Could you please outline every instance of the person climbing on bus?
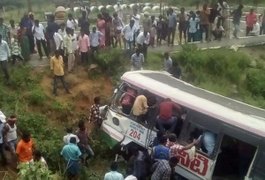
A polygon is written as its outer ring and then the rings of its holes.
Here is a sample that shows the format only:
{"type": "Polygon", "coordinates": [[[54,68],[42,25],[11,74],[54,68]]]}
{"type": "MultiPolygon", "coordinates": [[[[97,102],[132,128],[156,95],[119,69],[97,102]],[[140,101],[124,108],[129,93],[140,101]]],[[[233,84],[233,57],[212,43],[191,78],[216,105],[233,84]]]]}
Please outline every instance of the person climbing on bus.
{"type": "Polygon", "coordinates": [[[155,163],[152,167],[153,171],[154,169],[152,176],[151,175],[151,180],[168,180],[175,179],[174,175],[175,171],[175,167],[176,167],[179,161],[180,160],[176,157],[173,157],[168,160],[170,161],[164,160],[160,160],[155,163]]]}
{"type": "Polygon", "coordinates": [[[181,112],[181,107],[173,102],[172,103],[171,99],[167,98],[159,104],[159,115],[157,120],[157,124],[160,131],[165,132],[166,130],[172,133],[173,131],[174,133],[177,123],[177,116],[176,118],[173,114],[174,110],[177,112],[179,117],[181,112]]]}
{"type": "Polygon", "coordinates": [[[202,148],[203,152],[204,152],[209,156],[211,156],[213,153],[215,148],[216,142],[216,138],[217,140],[216,134],[208,130],[205,130],[202,135],[200,139],[201,139],[202,144],[202,148]]]}
{"type": "Polygon", "coordinates": [[[125,91],[122,95],[120,99],[120,103],[122,107],[122,112],[125,114],[129,115],[133,106],[135,98],[136,98],[137,92],[136,90],[128,86],[127,85],[124,89],[125,91]]]}
{"type": "Polygon", "coordinates": [[[152,153],[151,156],[154,161],[159,160],[163,160],[161,159],[168,160],[169,160],[169,152],[170,152],[168,147],[166,146],[167,142],[167,138],[168,137],[164,136],[162,137],[161,137],[158,145],[153,147],[152,153]]]}
{"type": "Polygon", "coordinates": [[[169,149],[169,156],[172,157],[177,157],[179,152],[186,150],[189,150],[190,149],[200,142],[200,139],[194,139],[193,142],[185,146],[180,145],[177,140],[177,136],[173,133],[168,135],[168,140],[166,145],[169,149]]]}
{"type": "Polygon", "coordinates": [[[146,97],[147,92],[145,90],[142,94],[137,96],[134,102],[132,109],[133,115],[137,117],[137,120],[141,122],[143,121],[148,110],[148,106],[149,107],[147,103],[147,95],[146,97]]]}

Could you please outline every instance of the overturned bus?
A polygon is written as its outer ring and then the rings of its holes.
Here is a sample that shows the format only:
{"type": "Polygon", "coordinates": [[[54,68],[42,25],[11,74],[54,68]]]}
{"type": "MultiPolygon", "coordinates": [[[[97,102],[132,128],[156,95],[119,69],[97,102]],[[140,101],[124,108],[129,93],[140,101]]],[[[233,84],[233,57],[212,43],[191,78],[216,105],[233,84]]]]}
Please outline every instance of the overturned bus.
{"type": "MultiPolygon", "coordinates": [[[[139,95],[142,91],[146,90],[154,95],[158,104],[165,98],[169,98],[175,103],[180,105],[185,111],[185,115],[183,119],[178,136],[179,143],[183,145],[187,144],[193,131],[198,129],[211,134],[213,150],[209,153],[201,146],[196,148],[195,158],[190,159],[188,153],[184,151],[178,154],[179,162],[175,172],[188,179],[197,180],[201,179],[205,180],[214,179],[242,179],[242,175],[245,180],[249,179],[258,180],[265,180],[265,110],[222,96],[194,86],[183,81],[179,80],[164,72],[150,71],[135,71],[125,73],[121,78],[121,84],[114,92],[111,103],[108,109],[101,127],[103,131],[109,138],[109,145],[113,146],[117,144],[124,146],[133,143],[150,150],[157,131],[155,119],[153,122],[139,123],[131,113],[124,113],[120,104],[120,100],[128,87],[135,90],[139,95]]],[[[205,137],[202,133],[200,137],[205,137]]]]}

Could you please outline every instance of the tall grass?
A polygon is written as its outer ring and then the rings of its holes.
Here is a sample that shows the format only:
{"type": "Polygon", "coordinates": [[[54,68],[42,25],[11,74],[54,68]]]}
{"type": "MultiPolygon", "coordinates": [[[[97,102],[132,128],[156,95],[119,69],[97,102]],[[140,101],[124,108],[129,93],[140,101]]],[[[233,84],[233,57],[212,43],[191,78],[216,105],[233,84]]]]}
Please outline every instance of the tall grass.
{"type": "Polygon", "coordinates": [[[184,45],[182,51],[172,56],[174,63],[179,63],[182,68],[183,72],[182,78],[186,81],[203,88],[223,95],[229,97],[240,100],[253,105],[265,108],[265,89],[264,91],[265,83],[265,74],[264,76],[265,68],[261,65],[251,66],[252,59],[244,53],[239,52],[235,52],[231,50],[222,48],[223,49],[211,50],[200,50],[195,47],[197,46],[188,45],[184,45]]]}

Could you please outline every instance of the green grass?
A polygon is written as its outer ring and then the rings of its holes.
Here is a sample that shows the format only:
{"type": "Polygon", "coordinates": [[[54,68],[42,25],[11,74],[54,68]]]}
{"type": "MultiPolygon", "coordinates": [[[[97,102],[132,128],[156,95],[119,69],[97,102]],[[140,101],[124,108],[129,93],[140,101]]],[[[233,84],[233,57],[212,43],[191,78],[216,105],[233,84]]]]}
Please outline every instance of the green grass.
{"type": "Polygon", "coordinates": [[[265,69],[263,65],[264,60],[257,58],[256,62],[253,66],[253,57],[250,57],[244,53],[240,52],[235,52],[231,50],[223,48],[216,50],[204,50],[204,51],[196,49],[196,46],[187,46],[183,46],[183,50],[172,57],[174,62],[180,64],[182,68],[183,72],[183,80],[200,87],[223,95],[229,97],[263,108],[265,108],[265,93],[264,89],[265,85],[265,78],[264,73],[265,69]]]}

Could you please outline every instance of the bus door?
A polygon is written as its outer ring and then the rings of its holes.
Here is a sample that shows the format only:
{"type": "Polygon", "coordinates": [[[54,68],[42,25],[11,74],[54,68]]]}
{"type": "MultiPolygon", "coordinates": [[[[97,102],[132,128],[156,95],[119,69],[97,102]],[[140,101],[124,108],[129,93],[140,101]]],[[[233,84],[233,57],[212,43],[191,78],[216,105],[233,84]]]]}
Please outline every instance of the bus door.
{"type": "Polygon", "coordinates": [[[249,179],[249,175],[252,170],[253,163],[257,154],[258,150],[258,146],[260,138],[253,135],[238,128],[228,125],[224,125],[223,131],[224,135],[216,163],[215,169],[213,175],[213,179],[227,179],[240,180],[245,179],[245,180],[249,179]]]}
{"type": "Polygon", "coordinates": [[[220,132],[221,126],[218,121],[209,117],[205,115],[200,114],[197,112],[192,111],[188,111],[186,118],[184,121],[181,133],[179,139],[180,144],[184,145],[190,143],[194,139],[200,139],[200,143],[196,147],[196,153],[192,156],[190,155],[192,150],[181,151],[179,154],[179,163],[176,169],[177,173],[186,178],[191,179],[206,179],[204,180],[212,179],[212,176],[221,141],[223,136],[220,132]]]}

